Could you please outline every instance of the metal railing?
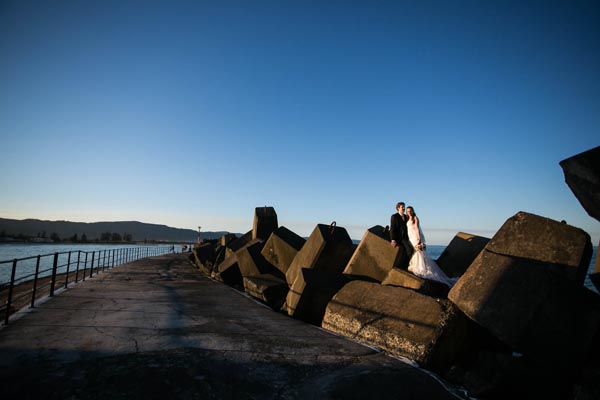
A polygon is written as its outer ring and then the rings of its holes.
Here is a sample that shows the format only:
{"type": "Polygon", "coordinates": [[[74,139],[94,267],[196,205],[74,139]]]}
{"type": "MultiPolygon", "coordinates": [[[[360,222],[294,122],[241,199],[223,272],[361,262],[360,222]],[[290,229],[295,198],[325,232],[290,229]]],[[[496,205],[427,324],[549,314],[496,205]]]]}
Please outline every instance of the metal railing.
{"type": "Polygon", "coordinates": [[[64,252],[58,252],[9,260],[0,261],[0,270],[11,263],[10,278],[7,282],[0,282],[0,319],[4,318],[4,325],[8,324],[10,315],[29,304],[30,308],[34,308],[36,300],[47,295],[53,297],[57,289],[66,288],[70,283],[84,281],[100,273],[101,271],[144,258],[161,255],[174,252],[174,246],[151,246],[147,247],[138,247],[98,250],[88,252],[79,250],[64,252]]]}

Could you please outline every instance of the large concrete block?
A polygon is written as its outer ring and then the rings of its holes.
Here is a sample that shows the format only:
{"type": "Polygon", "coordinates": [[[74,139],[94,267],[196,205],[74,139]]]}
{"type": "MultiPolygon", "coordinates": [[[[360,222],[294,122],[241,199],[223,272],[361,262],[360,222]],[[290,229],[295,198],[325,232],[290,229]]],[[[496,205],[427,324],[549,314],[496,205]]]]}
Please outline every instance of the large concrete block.
{"type": "Polygon", "coordinates": [[[217,267],[212,276],[213,278],[226,284],[238,288],[243,288],[243,280],[237,260],[236,254],[234,254],[225,258],[217,267]]]}
{"type": "Polygon", "coordinates": [[[251,276],[255,276],[263,274],[272,274],[280,277],[284,280],[284,274],[273,266],[262,256],[261,252],[265,243],[262,239],[258,238],[252,240],[235,252],[240,272],[243,277],[251,276]]]}
{"type": "Polygon", "coordinates": [[[327,306],[322,325],[326,329],[367,344],[381,348],[392,354],[405,357],[415,361],[425,368],[437,371],[446,370],[469,344],[465,333],[470,323],[466,317],[447,300],[435,299],[405,288],[388,286],[362,281],[354,281],[345,285],[333,298],[327,306]]]}
{"type": "Polygon", "coordinates": [[[232,255],[237,251],[249,243],[252,239],[253,232],[252,230],[247,232],[239,238],[233,240],[226,246],[226,250],[225,257],[228,257],[232,255]]]}
{"type": "Polygon", "coordinates": [[[194,248],[192,252],[194,257],[195,264],[200,270],[209,275],[212,273],[215,259],[216,257],[214,245],[210,243],[202,243],[194,248]]]}
{"type": "Polygon", "coordinates": [[[588,214],[594,218],[600,221],[600,146],[561,161],[560,163],[565,177],[565,181],[588,214]]]}
{"type": "Polygon", "coordinates": [[[279,310],[284,303],[288,290],[287,282],[283,279],[270,274],[262,274],[255,276],[247,276],[243,277],[244,287],[245,292],[255,298],[260,300],[268,305],[275,310],[279,310]]]}
{"type": "Polygon", "coordinates": [[[261,253],[265,259],[269,262],[284,274],[286,273],[294,258],[306,241],[306,240],[283,226],[281,226],[274,231],[269,237],[261,253]]]}
{"type": "Polygon", "coordinates": [[[232,242],[237,239],[236,235],[232,233],[228,233],[223,235],[222,235],[220,239],[220,244],[222,247],[226,247],[227,246],[232,242]]]}
{"type": "Polygon", "coordinates": [[[470,318],[485,328],[509,346],[535,360],[543,360],[558,365],[565,365],[573,371],[584,360],[600,327],[600,303],[598,295],[551,270],[549,263],[541,261],[496,253],[488,250],[495,237],[490,242],[450,291],[448,298],[453,302],[470,318]]]}
{"type": "Polygon", "coordinates": [[[339,272],[323,270],[305,269],[303,268],[295,280],[287,295],[285,304],[283,308],[289,315],[308,323],[318,326],[321,325],[326,308],[329,302],[340,289],[352,279],[349,275],[345,275],[339,272]]]}
{"type": "Polygon", "coordinates": [[[485,247],[487,251],[502,255],[534,260],[546,263],[548,268],[577,283],[583,285],[593,251],[590,236],[584,230],[551,219],[524,212],[519,212],[512,217],[508,219],[485,247]]]}
{"type": "Polygon", "coordinates": [[[394,266],[397,266],[401,255],[398,247],[393,247],[390,245],[389,234],[382,226],[376,225],[366,231],[343,272],[344,274],[364,276],[371,278],[379,282],[383,281],[394,266]]]}
{"type": "Polygon", "coordinates": [[[252,239],[261,238],[259,239],[267,240],[268,238],[275,229],[277,229],[278,225],[277,215],[273,207],[264,206],[255,208],[254,223],[253,221],[252,239]]]}
{"type": "Polygon", "coordinates": [[[334,224],[330,225],[318,224],[313,231],[310,236],[299,252],[295,256],[286,273],[286,280],[290,288],[292,286],[297,276],[301,275],[301,269],[303,268],[328,271],[341,273],[344,269],[352,255],[354,248],[351,240],[346,230],[342,227],[338,227],[334,224]]]}
{"type": "Polygon", "coordinates": [[[460,277],[466,270],[491,239],[462,232],[458,232],[445,249],[436,261],[438,265],[449,277],[460,277]]]}
{"type": "Polygon", "coordinates": [[[422,294],[434,297],[442,298],[446,298],[450,288],[446,284],[436,281],[423,279],[405,270],[397,268],[392,268],[381,283],[385,285],[403,287],[413,289],[422,294]]]}

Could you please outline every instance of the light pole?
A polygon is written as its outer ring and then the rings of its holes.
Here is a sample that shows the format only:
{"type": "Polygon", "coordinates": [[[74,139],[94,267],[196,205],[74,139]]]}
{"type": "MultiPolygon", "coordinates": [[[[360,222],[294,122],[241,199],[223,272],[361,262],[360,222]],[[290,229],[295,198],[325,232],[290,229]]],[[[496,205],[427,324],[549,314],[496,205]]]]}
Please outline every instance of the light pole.
{"type": "Polygon", "coordinates": [[[200,245],[201,241],[200,233],[201,229],[201,226],[198,226],[197,240],[197,244],[200,245]]]}

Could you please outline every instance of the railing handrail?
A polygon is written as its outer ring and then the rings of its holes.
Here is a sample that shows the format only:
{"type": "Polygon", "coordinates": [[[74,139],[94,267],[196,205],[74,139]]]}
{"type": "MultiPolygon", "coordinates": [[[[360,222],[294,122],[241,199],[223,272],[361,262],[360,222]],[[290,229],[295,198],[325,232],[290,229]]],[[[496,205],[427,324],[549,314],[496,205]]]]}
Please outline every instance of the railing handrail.
{"type": "Polygon", "coordinates": [[[38,286],[38,278],[50,278],[50,283],[45,283],[43,287],[50,286],[49,297],[53,296],[56,288],[63,286],[57,282],[57,277],[64,275],[64,289],[69,285],[69,274],[74,274],[74,282],[85,281],[89,263],[89,273],[86,278],[94,277],[94,268],[96,276],[107,268],[111,268],[145,258],[170,253],[176,253],[175,245],[149,245],[141,246],[129,246],[109,249],[100,249],[88,251],[82,250],[74,250],[37,255],[20,258],[14,258],[10,260],[0,261],[0,264],[13,263],[9,282],[0,283],[0,295],[3,291],[8,290],[8,294],[4,305],[0,304],[0,312],[4,310],[4,325],[7,325],[11,314],[11,307],[13,300],[20,300],[30,296],[26,292],[13,299],[13,290],[17,281],[21,285],[31,282],[33,287],[31,294],[31,303],[30,308],[34,308],[38,286]],[[19,262],[33,259],[37,259],[35,272],[16,278],[16,271],[19,262]],[[40,269],[40,260],[46,257],[53,257],[52,266],[46,269],[40,269]],[[68,255],[67,263],[59,263],[60,255],[68,255]],[[88,254],[92,254],[91,260],[88,264],[88,254]],[[82,276],[79,280],[80,267],[82,267],[82,276]],[[51,275],[44,275],[47,271],[52,271],[51,275]],[[66,272],[59,272],[62,268],[66,268],[66,272]],[[75,270],[70,270],[70,266],[74,266],[75,270]],[[72,257],[76,252],[78,257],[72,257]]]}
{"type": "MultiPolygon", "coordinates": [[[[166,245],[143,246],[139,246],[131,245],[131,247],[122,247],[111,249],[101,249],[89,251],[81,250],[74,250],[59,252],[58,253],[59,256],[65,254],[76,252],[87,253],[109,250],[127,249],[138,248],[146,248],[171,247],[166,245]]],[[[30,256],[21,258],[16,258],[17,262],[35,258],[39,257],[37,255],[30,256]]],[[[13,257],[12,259],[0,260],[0,264],[11,263],[15,260],[13,257]]],[[[40,254],[39,256],[42,257],[54,256],[57,252],[53,252],[45,254],[40,254]]]]}

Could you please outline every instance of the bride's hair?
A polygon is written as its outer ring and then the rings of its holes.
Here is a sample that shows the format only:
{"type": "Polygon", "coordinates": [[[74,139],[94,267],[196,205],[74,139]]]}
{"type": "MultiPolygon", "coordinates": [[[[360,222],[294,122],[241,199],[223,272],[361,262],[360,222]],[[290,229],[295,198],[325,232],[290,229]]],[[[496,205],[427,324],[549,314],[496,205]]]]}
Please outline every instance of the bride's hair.
{"type": "Polygon", "coordinates": [[[417,216],[415,212],[413,207],[412,206],[408,206],[407,209],[408,212],[409,208],[411,210],[414,217],[416,217],[417,216]]]}

